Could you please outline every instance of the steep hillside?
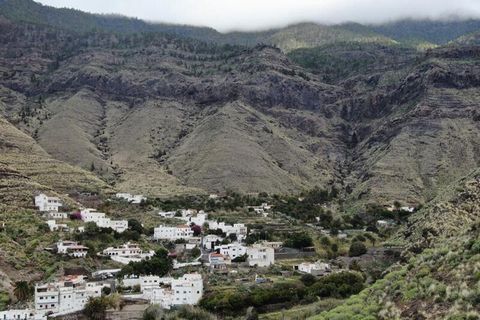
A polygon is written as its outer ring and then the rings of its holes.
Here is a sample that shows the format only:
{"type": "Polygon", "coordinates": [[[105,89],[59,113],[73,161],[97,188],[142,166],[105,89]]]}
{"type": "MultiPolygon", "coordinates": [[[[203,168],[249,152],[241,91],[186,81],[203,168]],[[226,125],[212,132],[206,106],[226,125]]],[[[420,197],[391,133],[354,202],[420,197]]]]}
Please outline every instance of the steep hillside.
{"type": "Polygon", "coordinates": [[[71,192],[107,192],[111,189],[102,181],[90,173],[52,158],[30,137],[13,126],[4,119],[0,117],[0,195],[4,204],[31,207],[33,203],[33,195],[38,192],[45,192],[62,195],[71,192]]]}
{"type": "Polygon", "coordinates": [[[311,319],[477,319],[480,315],[479,299],[480,295],[479,285],[480,239],[480,175],[477,171],[449,188],[440,197],[414,215],[402,235],[409,248],[405,255],[405,262],[392,268],[386,276],[358,295],[351,298],[343,305],[311,319]]]}
{"type": "Polygon", "coordinates": [[[310,48],[304,48],[293,50],[287,54],[291,60],[319,76],[324,81],[328,83],[336,84],[354,76],[377,73],[398,71],[410,65],[415,58],[419,55],[416,50],[395,44],[384,44],[373,42],[349,42],[337,41],[332,43],[310,48]]]}
{"type": "Polygon", "coordinates": [[[267,47],[248,49],[231,47],[225,48],[160,35],[114,39],[106,35],[86,35],[72,42],[67,33],[48,34],[48,29],[15,26],[7,23],[4,27],[4,39],[23,39],[18,34],[26,34],[33,39],[45,39],[25,51],[23,40],[9,42],[8,51],[4,51],[3,68],[8,73],[12,64],[16,64],[16,72],[2,82],[9,93],[6,116],[24,130],[35,136],[42,147],[54,157],[97,173],[120,188],[153,194],[167,194],[231,188],[242,191],[290,192],[328,181],[333,182],[335,158],[342,157],[342,132],[330,132],[342,121],[329,106],[343,93],[339,88],[311,80],[277,50],[267,47]],[[22,59],[11,57],[8,52],[21,52],[22,59]],[[63,47],[67,55],[59,55],[54,50],[63,47]],[[330,149],[328,154],[321,152],[330,149]]]}

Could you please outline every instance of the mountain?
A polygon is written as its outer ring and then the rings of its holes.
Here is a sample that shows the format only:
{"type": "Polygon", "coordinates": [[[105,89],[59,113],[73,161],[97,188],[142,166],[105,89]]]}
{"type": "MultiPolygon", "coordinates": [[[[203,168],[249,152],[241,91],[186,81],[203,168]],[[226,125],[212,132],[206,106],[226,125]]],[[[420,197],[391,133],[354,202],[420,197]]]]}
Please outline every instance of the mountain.
{"type": "MultiPolygon", "coordinates": [[[[20,15],[0,10],[6,18],[0,19],[0,85],[2,105],[1,113],[11,126],[30,136],[33,143],[51,158],[92,173],[116,189],[155,195],[234,191],[247,192],[292,193],[318,186],[325,187],[336,186],[349,205],[360,205],[371,202],[389,203],[396,199],[411,204],[424,203],[434,198],[443,187],[479,166],[480,153],[476,141],[479,132],[478,95],[478,48],[467,44],[452,44],[423,52],[380,36],[366,27],[354,24],[329,27],[305,24],[249,35],[273,39],[284,51],[270,45],[244,46],[203,41],[165,32],[75,32],[59,25],[58,21],[66,21],[73,13],[100,23],[105,17],[41,6],[29,0],[3,0],[0,9],[16,2],[35,8],[44,15],[29,22],[20,15]],[[41,22],[50,15],[56,18],[41,22]]],[[[247,39],[246,34],[235,33],[236,39],[247,39]]]]}
{"type": "Polygon", "coordinates": [[[439,45],[445,44],[457,38],[480,30],[480,20],[474,19],[468,19],[466,20],[453,17],[451,20],[438,21],[432,20],[415,20],[407,19],[384,24],[370,26],[372,30],[387,37],[388,37],[400,42],[405,42],[412,41],[416,42],[421,41],[439,45]]]}

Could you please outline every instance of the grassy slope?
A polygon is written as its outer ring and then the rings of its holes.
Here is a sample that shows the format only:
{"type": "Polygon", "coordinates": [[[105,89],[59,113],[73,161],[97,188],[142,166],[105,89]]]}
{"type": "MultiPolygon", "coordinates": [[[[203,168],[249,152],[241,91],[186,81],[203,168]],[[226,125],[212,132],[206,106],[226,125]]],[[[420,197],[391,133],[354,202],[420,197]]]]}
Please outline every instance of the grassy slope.
{"type": "Polygon", "coordinates": [[[311,318],[314,319],[463,319],[477,319],[480,315],[479,303],[480,295],[480,275],[479,271],[480,259],[480,195],[480,173],[477,171],[447,190],[435,201],[412,217],[408,228],[402,235],[410,250],[415,252],[421,248],[427,248],[417,255],[408,252],[404,253],[407,262],[392,268],[385,277],[349,300],[344,304],[332,310],[311,318]]]}
{"type": "Polygon", "coordinates": [[[0,118],[0,163],[2,170],[2,174],[0,175],[2,187],[0,191],[2,195],[2,199],[9,200],[4,203],[14,204],[28,207],[32,205],[32,200],[35,192],[48,191],[53,193],[62,194],[75,191],[106,192],[111,190],[105,183],[90,173],[52,158],[29,136],[16,128],[3,118],[0,118]]]}

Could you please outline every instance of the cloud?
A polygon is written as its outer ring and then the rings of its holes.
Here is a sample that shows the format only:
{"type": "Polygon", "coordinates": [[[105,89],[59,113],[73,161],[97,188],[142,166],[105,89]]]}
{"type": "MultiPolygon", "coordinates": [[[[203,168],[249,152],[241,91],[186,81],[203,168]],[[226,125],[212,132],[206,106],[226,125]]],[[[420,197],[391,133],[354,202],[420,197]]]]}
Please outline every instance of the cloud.
{"type": "Polygon", "coordinates": [[[68,7],[96,13],[115,13],[151,21],[214,27],[220,31],[243,30],[248,31],[266,29],[304,21],[331,24],[344,22],[379,23],[406,18],[421,19],[445,19],[453,16],[467,18],[475,18],[480,17],[480,0],[324,0],[101,0],[40,0],[41,3],[58,7],[68,7]]]}

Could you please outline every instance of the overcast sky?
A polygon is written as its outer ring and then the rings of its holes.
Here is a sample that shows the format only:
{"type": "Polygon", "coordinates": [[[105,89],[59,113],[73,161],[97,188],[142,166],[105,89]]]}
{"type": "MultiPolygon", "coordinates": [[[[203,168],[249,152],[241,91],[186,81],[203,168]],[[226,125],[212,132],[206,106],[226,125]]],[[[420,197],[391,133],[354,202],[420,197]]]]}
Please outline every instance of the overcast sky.
{"type": "Polygon", "coordinates": [[[376,23],[405,18],[422,18],[441,19],[452,16],[471,17],[480,17],[480,0],[36,0],[42,3],[58,7],[76,8],[85,11],[97,13],[115,13],[151,21],[208,26],[223,32],[234,30],[257,30],[283,26],[293,23],[305,21],[331,24],[350,21],[365,23],[376,23]]]}

